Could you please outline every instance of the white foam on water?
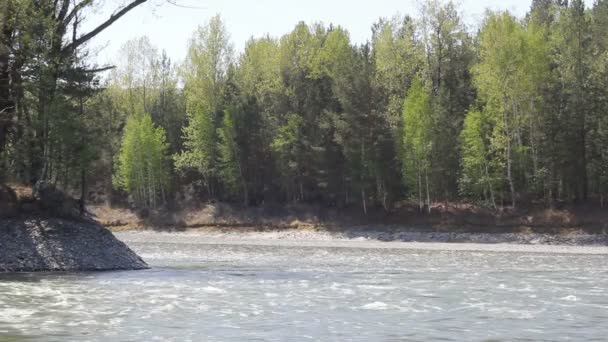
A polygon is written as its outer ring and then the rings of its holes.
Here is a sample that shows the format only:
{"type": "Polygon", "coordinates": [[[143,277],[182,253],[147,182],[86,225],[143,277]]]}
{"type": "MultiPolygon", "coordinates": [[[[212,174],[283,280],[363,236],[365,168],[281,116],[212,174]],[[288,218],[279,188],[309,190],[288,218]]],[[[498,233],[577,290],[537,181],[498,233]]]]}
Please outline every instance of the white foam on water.
{"type": "Polygon", "coordinates": [[[4,308],[0,309],[0,321],[18,321],[20,322],[25,321],[31,316],[38,311],[34,309],[27,309],[13,308],[7,307],[9,308],[4,308]]]}
{"type": "Polygon", "coordinates": [[[358,288],[364,289],[375,290],[393,290],[397,288],[393,286],[381,285],[358,285],[358,288]]]}
{"type": "Polygon", "coordinates": [[[197,306],[195,311],[198,312],[204,312],[209,311],[210,307],[210,306],[205,304],[201,304],[197,306]]]}
{"type": "Polygon", "coordinates": [[[570,295],[560,298],[561,300],[570,301],[576,301],[580,300],[574,295],[570,295]]]}
{"type": "Polygon", "coordinates": [[[362,306],[361,308],[367,310],[386,310],[388,309],[388,305],[386,303],[378,301],[374,301],[376,302],[369,303],[362,306]]]}
{"type": "Polygon", "coordinates": [[[226,290],[219,288],[210,286],[206,286],[206,287],[201,288],[202,291],[207,293],[214,294],[225,294],[226,292],[226,290]]]}
{"type": "Polygon", "coordinates": [[[355,294],[355,291],[351,289],[345,288],[344,288],[340,290],[344,295],[351,295],[355,294]]]}

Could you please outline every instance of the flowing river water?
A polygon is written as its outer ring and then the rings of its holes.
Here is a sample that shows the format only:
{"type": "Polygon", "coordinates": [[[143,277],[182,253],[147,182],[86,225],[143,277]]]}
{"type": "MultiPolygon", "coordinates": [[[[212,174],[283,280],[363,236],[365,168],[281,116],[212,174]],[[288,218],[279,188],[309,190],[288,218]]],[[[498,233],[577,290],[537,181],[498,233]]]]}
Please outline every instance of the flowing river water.
{"type": "Polygon", "coordinates": [[[150,264],[150,270],[75,274],[25,274],[0,276],[0,341],[366,341],[558,341],[605,341],[608,336],[608,251],[606,247],[527,247],[507,245],[420,244],[365,241],[311,240],[272,238],[240,238],[236,236],[207,236],[200,234],[171,234],[131,232],[117,234],[150,264]]]}

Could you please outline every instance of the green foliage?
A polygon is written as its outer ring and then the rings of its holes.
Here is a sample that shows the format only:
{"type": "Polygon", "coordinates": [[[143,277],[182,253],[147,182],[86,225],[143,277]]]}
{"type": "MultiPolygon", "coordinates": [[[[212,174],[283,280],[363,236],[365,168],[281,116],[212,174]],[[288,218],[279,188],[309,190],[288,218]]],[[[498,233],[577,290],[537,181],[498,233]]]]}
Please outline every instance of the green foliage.
{"type": "Polygon", "coordinates": [[[422,46],[416,38],[416,27],[412,18],[396,16],[388,20],[382,19],[372,27],[372,44],[375,60],[375,76],[378,87],[384,90],[380,93],[386,96],[383,100],[393,126],[397,126],[401,113],[403,101],[403,97],[416,72],[420,70],[424,59],[424,51],[422,46]]]}
{"type": "Polygon", "coordinates": [[[432,125],[430,95],[428,89],[424,87],[419,78],[415,78],[410,88],[407,93],[403,109],[403,134],[402,141],[403,145],[401,158],[403,167],[402,173],[403,179],[408,188],[413,189],[412,194],[418,196],[420,203],[424,202],[422,192],[428,191],[428,175],[430,166],[430,153],[432,148],[431,133],[432,125]]]}
{"type": "Polygon", "coordinates": [[[533,187],[535,178],[543,175],[538,154],[540,149],[541,115],[539,99],[548,76],[547,48],[544,37],[545,31],[532,23],[526,28],[508,13],[489,14],[480,35],[479,49],[480,61],[473,69],[474,77],[481,102],[485,105],[483,112],[487,114],[495,124],[491,141],[493,149],[499,161],[505,160],[504,180],[509,184],[510,199],[512,204],[516,203],[517,189],[524,187],[533,187]]]}
{"type": "Polygon", "coordinates": [[[202,173],[207,179],[215,173],[216,142],[217,140],[214,113],[209,113],[204,111],[203,106],[199,107],[194,107],[190,105],[188,116],[188,125],[183,128],[184,136],[184,144],[185,150],[175,156],[175,164],[178,170],[193,168],[202,173]]]}
{"type": "Polygon", "coordinates": [[[608,35],[606,35],[606,28],[608,24],[608,0],[595,1],[592,11],[591,24],[592,41],[590,45],[591,54],[584,57],[590,58],[589,92],[587,101],[590,109],[587,125],[589,132],[589,154],[590,164],[589,168],[590,188],[598,194],[603,204],[608,193],[608,115],[605,114],[608,107],[608,73],[608,35]]]}
{"type": "Polygon", "coordinates": [[[386,121],[378,112],[373,110],[373,66],[370,58],[368,45],[357,49],[350,49],[342,61],[349,61],[340,65],[333,72],[333,90],[343,110],[341,113],[332,113],[332,122],[334,126],[334,139],[338,146],[343,157],[343,163],[345,201],[348,202],[348,196],[359,198],[363,210],[367,211],[368,202],[372,199],[385,205],[388,194],[386,187],[387,180],[383,172],[385,164],[388,160],[382,158],[383,141],[377,134],[386,128],[386,121]]]}
{"type": "Polygon", "coordinates": [[[116,185],[129,193],[138,206],[149,207],[155,207],[164,201],[169,183],[169,171],[167,161],[168,147],[164,129],[154,126],[150,115],[146,114],[142,116],[134,115],[127,120],[122,141],[115,178],[116,185]]]}
{"type": "Polygon", "coordinates": [[[421,24],[422,40],[425,48],[424,67],[423,74],[430,90],[431,94],[433,128],[431,134],[432,148],[430,162],[431,166],[429,176],[429,190],[431,197],[448,199],[455,196],[458,190],[458,172],[459,164],[458,138],[463,126],[464,117],[466,112],[474,101],[475,96],[470,70],[474,62],[474,48],[472,39],[453,1],[426,1],[423,6],[421,24]]]}
{"type": "Polygon", "coordinates": [[[562,190],[569,194],[570,199],[586,200],[588,196],[589,182],[588,158],[589,148],[589,128],[598,116],[589,115],[595,100],[589,87],[592,60],[590,47],[591,37],[590,23],[582,1],[575,0],[570,2],[568,6],[562,9],[558,20],[553,24],[550,43],[553,50],[551,61],[555,64],[554,72],[557,96],[560,100],[560,106],[557,111],[551,111],[560,115],[556,118],[563,127],[555,139],[561,153],[557,157],[557,162],[561,164],[558,177],[565,180],[562,190]]]}
{"type": "Polygon", "coordinates": [[[501,180],[501,174],[496,172],[501,170],[501,162],[493,153],[491,144],[492,130],[495,124],[487,114],[477,110],[473,110],[468,112],[465,118],[463,130],[460,135],[460,139],[462,155],[462,175],[460,181],[460,190],[462,195],[475,199],[489,201],[494,207],[496,205],[494,194],[499,187],[501,180]]]}
{"type": "Polygon", "coordinates": [[[276,157],[278,167],[283,177],[283,186],[285,191],[294,195],[295,197],[302,196],[301,191],[298,195],[298,189],[302,186],[301,182],[302,170],[302,144],[301,132],[303,124],[303,120],[301,116],[295,113],[290,113],[286,115],[286,123],[279,128],[278,133],[271,143],[271,148],[276,157]]]}
{"type": "Polygon", "coordinates": [[[265,38],[248,40],[244,52],[241,56],[238,70],[241,90],[247,94],[256,98],[270,110],[276,105],[276,96],[282,91],[281,84],[279,60],[279,47],[278,42],[273,38],[265,38]]]}
{"type": "Polygon", "coordinates": [[[185,84],[184,89],[187,113],[187,125],[183,128],[185,150],[175,156],[175,163],[178,170],[195,169],[201,173],[210,195],[212,194],[218,167],[216,163],[218,158],[217,143],[217,129],[220,122],[219,114],[221,113],[224,89],[227,71],[232,59],[232,48],[229,42],[229,36],[223,23],[219,16],[214,16],[207,25],[198,28],[191,40],[187,57],[182,69],[182,74],[185,84]]]}
{"type": "Polygon", "coordinates": [[[165,197],[240,200],[246,205],[274,201],[318,202],[335,206],[359,205],[365,213],[374,205],[390,211],[393,203],[407,197],[417,199],[421,207],[432,208],[432,200],[471,199],[496,206],[537,201],[604,199],[608,192],[608,92],[608,1],[599,0],[588,10],[582,1],[535,0],[526,18],[516,18],[508,12],[487,12],[479,32],[468,31],[453,1],[424,0],[419,18],[402,17],[382,18],[373,25],[369,44],[353,45],[348,31],[338,26],[300,23],[282,37],[251,38],[238,58],[234,54],[225,25],[218,15],[192,33],[185,61],[177,67],[144,36],[123,45],[115,68],[100,86],[84,45],[72,46],[81,36],[82,9],[72,12],[77,3],[88,9],[88,0],[28,1],[6,0],[0,6],[0,178],[33,183],[42,178],[85,195],[87,183],[109,196],[113,169],[117,184],[131,193],[138,205],[155,206],[165,197]],[[61,6],[79,17],[62,18],[61,6]]]}
{"type": "Polygon", "coordinates": [[[245,166],[244,153],[246,150],[241,141],[245,132],[241,125],[245,122],[244,113],[238,108],[229,108],[224,111],[222,124],[218,130],[218,135],[220,139],[219,144],[220,168],[220,176],[223,182],[231,193],[236,195],[240,194],[244,194],[244,204],[248,205],[248,186],[244,171],[245,166]]]}
{"type": "Polygon", "coordinates": [[[192,109],[214,114],[222,106],[222,94],[228,68],[233,58],[233,50],[229,41],[230,37],[220,16],[216,15],[204,26],[198,28],[190,40],[188,51],[181,73],[185,83],[185,90],[188,112],[192,109]]]}

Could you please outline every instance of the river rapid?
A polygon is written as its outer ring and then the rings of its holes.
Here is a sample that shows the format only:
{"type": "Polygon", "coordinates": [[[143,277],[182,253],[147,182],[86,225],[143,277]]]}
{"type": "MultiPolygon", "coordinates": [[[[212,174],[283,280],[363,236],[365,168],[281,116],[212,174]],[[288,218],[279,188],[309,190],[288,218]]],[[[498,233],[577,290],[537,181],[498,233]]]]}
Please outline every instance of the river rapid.
{"type": "Polygon", "coordinates": [[[411,243],[336,239],[314,236],[295,236],[182,233],[126,232],[116,234],[149,263],[150,270],[72,274],[24,274],[0,276],[0,341],[373,341],[530,341],[605,341],[608,334],[608,247],[584,247],[411,243]]]}

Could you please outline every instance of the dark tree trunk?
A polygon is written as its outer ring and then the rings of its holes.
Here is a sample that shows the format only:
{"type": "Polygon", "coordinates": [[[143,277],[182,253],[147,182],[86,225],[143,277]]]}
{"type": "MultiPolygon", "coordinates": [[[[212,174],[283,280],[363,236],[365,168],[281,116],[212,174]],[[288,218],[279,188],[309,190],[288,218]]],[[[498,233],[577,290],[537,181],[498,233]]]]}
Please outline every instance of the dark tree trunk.
{"type": "MultiPolygon", "coordinates": [[[[10,95],[11,95],[10,86],[11,85],[10,78],[11,73],[9,53],[10,49],[9,45],[13,30],[9,25],[8,21],[5,20],[1,28],[0,37],[0,155],[5,149],[7,136],[12,123],[15,107],[10,95]]],[[[2,9],[5,12],[4,16],[9,9],[2,9]]]]}

